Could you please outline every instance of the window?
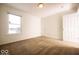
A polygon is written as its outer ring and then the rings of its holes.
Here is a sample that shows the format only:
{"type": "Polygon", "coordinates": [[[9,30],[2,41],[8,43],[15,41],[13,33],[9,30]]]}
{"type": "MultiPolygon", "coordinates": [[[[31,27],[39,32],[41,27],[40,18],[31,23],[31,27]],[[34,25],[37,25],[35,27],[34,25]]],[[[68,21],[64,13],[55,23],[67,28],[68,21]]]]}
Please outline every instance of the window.
{"type": "Polygon", "coordinates": [[[67,41],[75,42],[79,42],[79,13],[72,13],[74,14],[65,15],[63,18],[63,39],[67,41]]]}
{"type": "Polygon", "coordinates": [[[21,18],[22,17],[18,16],[12,14],[8,14],[9,22],[9,27],[8,32],[9,34],[20,33],[21,29],[21,18]]]}

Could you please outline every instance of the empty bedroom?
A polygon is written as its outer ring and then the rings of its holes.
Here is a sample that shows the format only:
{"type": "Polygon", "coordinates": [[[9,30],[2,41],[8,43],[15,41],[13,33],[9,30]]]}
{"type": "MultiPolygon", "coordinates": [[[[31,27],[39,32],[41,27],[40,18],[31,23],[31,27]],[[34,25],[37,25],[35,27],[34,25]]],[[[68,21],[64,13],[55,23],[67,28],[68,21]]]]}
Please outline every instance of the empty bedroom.
{"type": "Polygon", "coordinates": [[[77,3],[0,3],[0,55],[79,55],[79,4],[77,3]]]}

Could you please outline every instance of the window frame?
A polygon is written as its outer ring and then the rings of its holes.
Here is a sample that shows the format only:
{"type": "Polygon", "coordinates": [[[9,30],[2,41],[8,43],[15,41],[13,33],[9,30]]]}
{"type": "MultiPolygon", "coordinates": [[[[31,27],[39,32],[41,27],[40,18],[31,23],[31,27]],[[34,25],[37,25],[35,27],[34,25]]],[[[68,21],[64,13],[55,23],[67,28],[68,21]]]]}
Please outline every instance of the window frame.
{"type": "Polygon", "coordinates": [[[20,34],[22,31],[22,21],[21,23],[22,19],[22,16],[11,13],[7,13],[8,17],[8,34],[20,34]],[[9,28],[10,30],[9,25],[9,14],[13,15],[18,16],[21,18],[20,21],[20,32],[13,33],[9,33],[9,28]]]}

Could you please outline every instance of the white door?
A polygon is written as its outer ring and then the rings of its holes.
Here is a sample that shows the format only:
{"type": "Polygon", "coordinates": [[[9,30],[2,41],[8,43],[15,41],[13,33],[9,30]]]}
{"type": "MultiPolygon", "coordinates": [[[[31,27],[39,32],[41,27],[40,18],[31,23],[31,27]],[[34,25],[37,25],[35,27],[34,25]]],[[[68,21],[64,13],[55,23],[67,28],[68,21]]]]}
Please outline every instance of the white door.
{"type": "Polygon", "coordinates": [[[63,40],[67,41],[78,42],[79,42],[79,14],[75,13],[74,14],[66,15],[63,17],[63,40]]]}

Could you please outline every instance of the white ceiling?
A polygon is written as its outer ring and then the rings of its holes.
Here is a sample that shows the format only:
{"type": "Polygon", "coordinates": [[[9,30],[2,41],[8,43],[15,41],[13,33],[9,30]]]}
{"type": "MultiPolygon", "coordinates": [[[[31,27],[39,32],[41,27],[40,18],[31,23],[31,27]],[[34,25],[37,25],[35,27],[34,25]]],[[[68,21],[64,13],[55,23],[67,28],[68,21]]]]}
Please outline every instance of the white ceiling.
{"type": "Polygon", "coordinates": [[[70,9],[71,4],[65,3],[66,4],[62,3],[44,3],[44,8],[39,8],[37,7],[37,3],[9,3],[5,5],[11,6],[16,8],[27,12],[33,15],[41,17],[45,17],[56,13],[59,12],[66,11],[70,9]]]}

